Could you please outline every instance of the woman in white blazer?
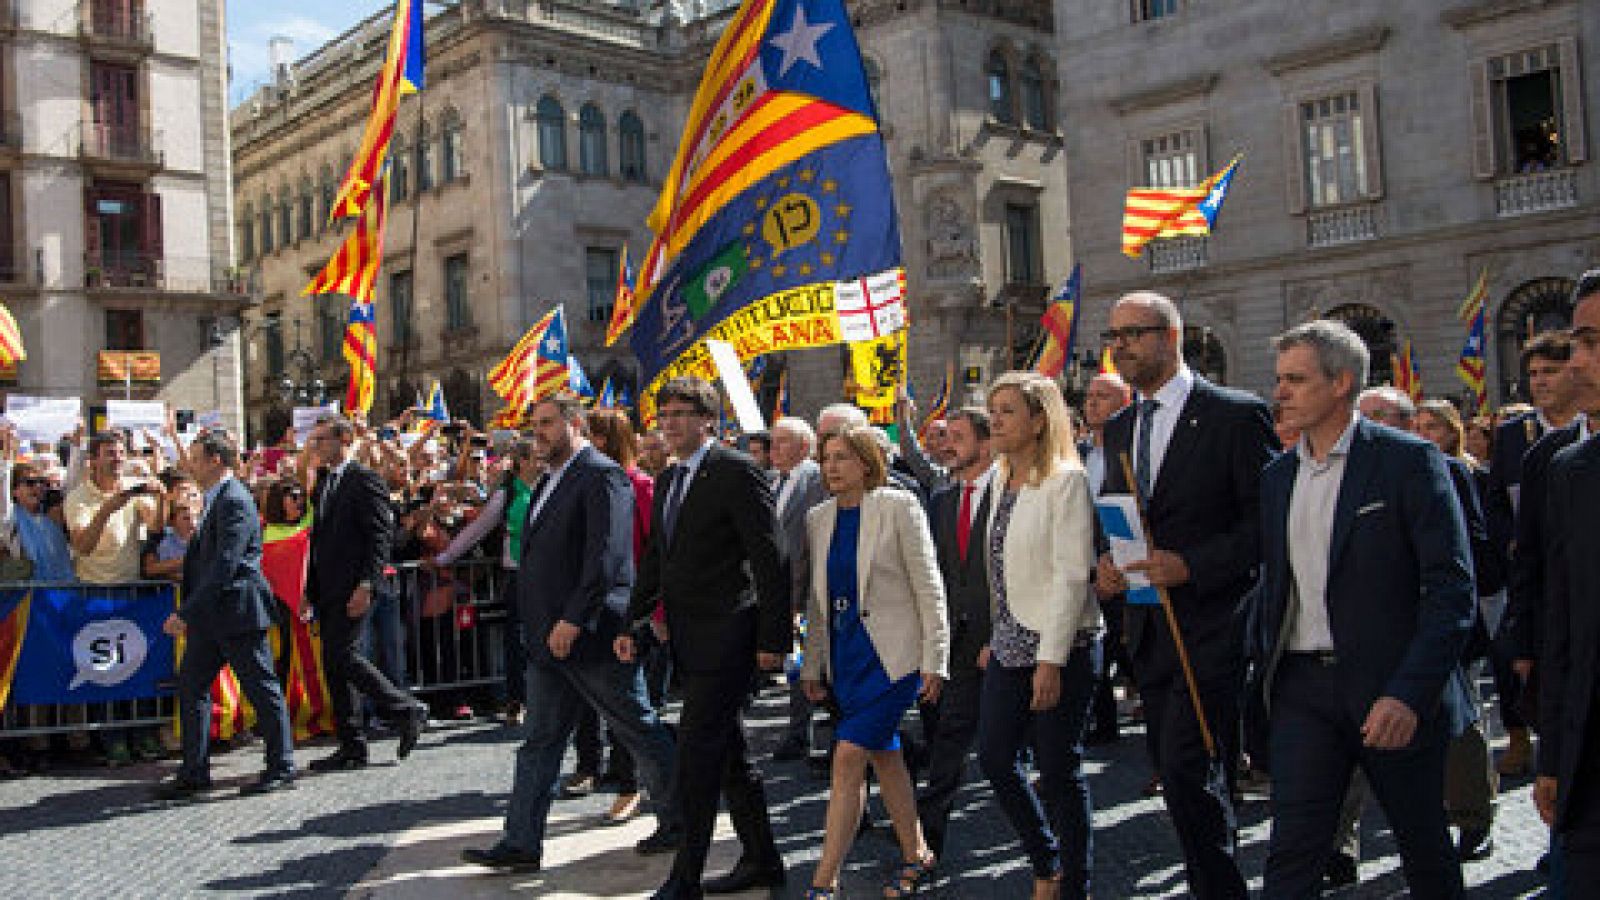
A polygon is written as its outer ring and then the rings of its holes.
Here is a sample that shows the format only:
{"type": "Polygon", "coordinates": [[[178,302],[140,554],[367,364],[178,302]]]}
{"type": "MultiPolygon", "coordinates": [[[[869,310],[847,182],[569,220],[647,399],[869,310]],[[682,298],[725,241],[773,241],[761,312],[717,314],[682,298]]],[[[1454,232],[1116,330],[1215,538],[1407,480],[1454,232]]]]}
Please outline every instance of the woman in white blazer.
{"type": "Polygon", "coordinates": [[[988,392],[992,447],[998,460],[989,527],[989,567],[993,625],[991,639],[978,664],[985,670],[979,709],[979,761],[1002,809],[1016,831],[1035,873],[1034,898],[1086,897],[1090,886],[1090,798],[1082,767],[1082,745],[1097,678],[1101,670],[1102,615],[1089,590],[1094,563],[1092,509],[1087,476],[1073,445],[1066,408],[1056,382],[1034,373],[1012,372],[997,379],[988,392]],[[1037,792],[1023,775],[1018,759],[1031,723],[1040,778],[1037,792]]]}
{"type": "Polygon", "coordinates": [[[935,862],[919,823],[912,781],[898,742],[897,724],[914,702],[935,700],[947,671],[949,646],[944,594],[930,531],[918,500],[906,490],[886,486],[887,469],[882,450],[869,426],[849,426],[824,438],[821,448],[823,476],[833,496],[807,513],[807,537],[812,570],[802,684],[811,702],[820,704],[831,694],[838,710],[831,788],[822,853],[807,900],[828,900],[836,895],[840,870],[858,829],[865,799],[865,772],[869,760],[875,772],[905,861],[883,890],[886,897],[908,896],[923,886],[935,862]]]}

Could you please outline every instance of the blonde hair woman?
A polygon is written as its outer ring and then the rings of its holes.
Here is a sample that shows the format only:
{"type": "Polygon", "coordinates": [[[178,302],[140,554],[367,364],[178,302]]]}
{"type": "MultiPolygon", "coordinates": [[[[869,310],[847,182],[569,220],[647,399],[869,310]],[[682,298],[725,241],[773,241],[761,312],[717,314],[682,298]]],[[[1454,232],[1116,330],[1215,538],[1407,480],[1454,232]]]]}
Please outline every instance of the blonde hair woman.
{"type": "Polygon", "coordinates": [[[949,639],[944,592],[930,531],[917,498],[905,490],[888,486],[885,458],[872,427],[853,425],[825,435],[821,447],[823,477],[834,497],[813,507],[806,519],[812,574],[802,685],[811,701],[819,704],[831,694],[838,708],[831,788],[822,853],[807,900],[827,900],[836,894],[840,869],[858,828],[865,799],[865,769],[871,761],[905,861],[884,889],[885,897],[909,896],[921,889],[935,862],[920,826],[912,783],[898,742],[897,725],[914,702],[936,700],[948,665],[949,639]]]}
{"type": "Polygon", "coordinates": [[[1083,738],[1096,683],[1101,671],[1103,622],[1088,582],[1094,565],[1092,509],[1087,476],[1072,443],[1070,421],[1057,384],[1035,373],[1014,372],[1001,376],[988,391],[992,446],[998,461],[995,499],[990,511],[989,559],[993,617],[992,639],[979,660],[985,671],[979,710],[979,760],[1003,811],[1017,833],[1034,871],[1034,898],[1087,897],[1090,883],[1091,836],[1089,791],[1082,769],[1083,738]],[[1040,778],[1037,791],[1024,776],[1017,759],[1032,723],[1040,778]]]}

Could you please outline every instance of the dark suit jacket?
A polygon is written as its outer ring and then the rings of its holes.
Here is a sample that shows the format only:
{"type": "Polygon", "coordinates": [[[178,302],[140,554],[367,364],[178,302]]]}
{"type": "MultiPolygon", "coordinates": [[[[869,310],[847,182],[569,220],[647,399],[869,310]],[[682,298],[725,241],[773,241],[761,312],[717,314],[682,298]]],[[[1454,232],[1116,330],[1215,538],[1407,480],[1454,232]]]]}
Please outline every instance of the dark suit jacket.
{"type": "MultiPolygon", "coordinates": [[[[1499,547],[1490,539],[1478,491],[1478,481],[1474,471],[1464,460],[1446,455],[1445,461],[1454,491],[1461,508],[1468,537],[1476,591],[1479,596],[1493,595],[1504,585],[1504,559],[1499,547]]],[[[1488,653],[1490,638],[1486,626],[1481,616],[1476,616],[1462,660],[1474,660],[1488,653]]]]}
{"type": "MultiPolygon", "coordinates": [[[[1255,582],[1260,556],[1260,474],[1279,446],[1267,407],[1255,396],[1215,386],[1198,375],[1166,449],[1160,471],[1155,473],[1146,515],[1154,545],[1183,557],[1192,580],[1168,591],[1194,666],[1202,673],[1226,673],[1239,667],[1242,654],[1241,600],[1255,582]]],[[[1137,664],[1157,669],[1145,678],[1176,670],[1169,653],[1150,659],[1151,647],[1171,644],[1162,638],[1168,627],[1159,606],[1128,606],[1126,643],[1137,664]]],[[[1101,494],[1131,494],[1120,460],[1124,453],[1132,460],[1137,406],[1132,404],[1111,417],[1105,429],[1106,474],[1101,494]]]]}
{"type": "Polygon", "coordinates": [[[1539,658],[1544,620],[1545,596],[1545,517],[1548,495],[1549,467],[1558,452],[1576,442],[1579,436],[1578,423],[1548,433],[1535,444],[1522,459],[1521,494],[1507,583],[1508,602],[1499,637],[1511,658],[1535,660],[1539,658]]]}
{"type": "Polygon", "coordinates": [[[314,517],[310,540],[310,564],[306,595],[318,606],[343,606],[361,580],[379,584],[388,561],[394,526],[394,512],[387,488],[378,474],[352,460],[346,467],[329,497],[322,497],[328,473],[319,478],[312,495],[314,517]]]}
{"type": "Polygon", "coordinates": [[[952,676],[977,673],[976,656],[991,638],[991,596],[988,577],[988,523],[992,496],[995,484],[993,478],[982,495],[974,494],[975,516],[969,535],[968,555],[965,561],[960,558],[958,538],[958,517],[964,485],[958,480],[936,489],[930,501],[930,527],[945,591],[950,632],[950,670],[952,676]]]}
{"type": "Polygon", "coordinates": [[[584,629],[569,658],[584,658],[611,653],[612,642],[623,626],[634,578],[632,558],[633,486],[622,468],[589,445],[578,451],[536,516],[531,514],[543,485],[537,488],[529,505],[530,517],[522,530],[522,553],[516,578],[516,595],[527,636],[529,652],[545,662],[552,659],[546,640],[556,622],[565,620],[584,629]]]}
{"type": "Polygon", "coordinates": [[[649,616],[659,598],[664,607],[675,664],[688,673],[749,669],[757,652],[787,653],[792,646],[790,587],[778,541],[773,492],[769,479],[746,454],[712,443],[683,499],[671,538],[664,525],[664,510],[684,470],[680,465],[664,473],[656,491],[650,538],[635,582],[627,619],[638,625],[649,616]]]}
{"type": "MultiPolygon", "coordinates": [[[[1548,606],[1539,670],[1543,672],[1539,708],[1540,732],[1538,774],[1558,778],[1557,829],[1562,827],[1569,814],[1574,781],[1583,756],[1600,752],[1592,743],[1586,747],[1584,739],[1597,729],[1591,721],[1600,663],[1600,536],[1593,511],[1600,507],[1600,441],[1593,437],[1558,452],[1550,466],[1547,515],[1545,519],[1546,601],[1548,606]]],[[[1596,802],[1593,784],[1585,786],[1588,803],[1596,802]]]]}
{"type": "MultiPolygon", "coordinates": [[[[1380,695],[1403,701],[1425,725],[1441,722],[1455,735],[1474,719],[1459,661],[1475,617],[1476,601],[1466,523],[1442,454],[1431,443],[1363,419],[1356,426],[1336,502],[1325,600],[1347,709],[1353,721],[1362,722],[1380,695]]],[[[1287,648],[1292,622],[1288,522],[1291,498],[1300,461],[1292,451],[1277,458],[1262,474],[1263,572],[1249,641],[1269,698],[1271,679],[1287,648]]]]}
{"type": "Polygon", "coordinates": [[[1511,488],[1521,485],[1524,477],[1524,463],[1527,453],[1546,433],[1536,413],[1526,413],[1501,423],[1495,431],[1489,464],[1490,470],[1483,501],[1490,534],[1502,548],[1502,552],[1508,553],[1516,532],[1516,514],[1511,498],[1511,488]]]}
{"type": "Polygon", "coordinates": [[[248,490],[235,478],[226,479],[194,534],[184,558],[181,603],[178,614],[192,631],[215,639],[264,630],[272,626],[272,591],[260,568],[262,548],[259,514],[248,490]]]}

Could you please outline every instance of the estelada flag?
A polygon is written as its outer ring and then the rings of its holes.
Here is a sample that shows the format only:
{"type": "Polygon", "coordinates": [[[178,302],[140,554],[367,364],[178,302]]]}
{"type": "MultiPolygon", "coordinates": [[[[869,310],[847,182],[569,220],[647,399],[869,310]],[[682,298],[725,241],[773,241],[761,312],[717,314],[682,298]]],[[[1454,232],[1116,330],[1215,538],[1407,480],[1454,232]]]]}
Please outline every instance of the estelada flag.
{"type": "Polygon", "coordinates": [[[522,413],[535,402],[569,386],[570,357],[564,320],[564,307],[559,303],[530,328],[503,360],[488,373],[488,381],[491,388],[506,401],[507,407],[522,413]]]}
{"type": "Polygon", "coordinates": [[[358,412],[364,415],[370,412],[375,398],[376,380],[375,364],[376,352],[376,334],[372,302],[353,300],[350,307],[342,351],[344,357],[351,368],[344,405],[346,413],[358,412]]]}
{"type": "Polygon", "coordinates": [[[329,210],[329,221],[359,215],[365,211],[372,197],[383,192],[374,190],[385,163],[395,127],[399,103],[403,96],[420,91],[424,85],[425,50],[424,45],[424,13],[422,0],[398,0],[384,65],[374,88],[372,109],[356,153],[329,210]]]}
{"type": "Polygon", "coordinates": [[[1053,299],[1052,303],[1043,315],[1041,324],[1044,331],[1044,343],[1034,369],[1049,378],[1058,378],[1071,358],[1081,311],[1081,263],[1074,265],[1072,273],[1053,299]]]}
{"type": "Polygon", "coordinates": [[[634,277],[629,260],[628,248],[625,244],[621,249],[617,282],[615,290],[611,315],[605,339],[605,346],[612,346],[633,323],[635,316],[635,294],[633,286],[634,277]]]}
{"type": "Polygon", "coordinates": [[[1242,157],[1237,155],[1224,169],[1210,176],[1198,186],[1183,188],[1134,188],[1127,191],[1122,229],[1122,250],[1127,257],[1137,258],[1149,241],[1160,238],[1207,235],[1211,233],[1242,157]]]}

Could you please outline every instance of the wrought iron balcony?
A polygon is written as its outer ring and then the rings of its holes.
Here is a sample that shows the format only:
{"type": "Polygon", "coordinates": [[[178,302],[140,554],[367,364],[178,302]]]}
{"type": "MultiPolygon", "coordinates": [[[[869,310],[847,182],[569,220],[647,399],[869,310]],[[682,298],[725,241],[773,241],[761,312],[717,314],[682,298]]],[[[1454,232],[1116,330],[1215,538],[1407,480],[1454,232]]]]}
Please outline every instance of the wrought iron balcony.
{"type": "Polygon", "coordinates": [[[163,162],[163,156],[159,148],[161,134],[139,125],[117,125],[90,122],[81,127],[80,157],[89,162],[99,162],[140,167],[159,168],[163,162]]]}
{"type": "Polygon", "coordinates": [[[1540,172],[1503,176],[1495,182],[1497,214],[1502,218],[1569,208],[1578,205],[1576,172],[1568,167],[1540,172]]]}
{"type": "Polygon", "coordinates": [[[1208,262],[1208,239],[1204,237],[1183,237],[1151,241],[1147,246],[1149,270],[1153,274],[1166,274],[1193,270],[1205,267],[1208,262]]]}
{"type": "Polygon", "coordinates": [[[1318,248],[1365,241],[1377,238],[1380,232],[1378,208],[1375,204],[1356,205],[1314,210],[1309,213],[1306,220],[1308,246],[1318,248]]]}

